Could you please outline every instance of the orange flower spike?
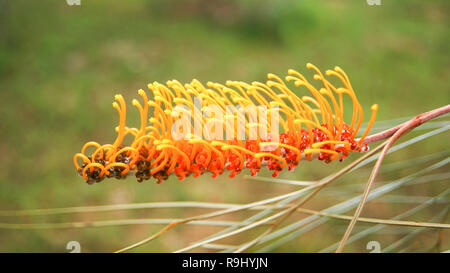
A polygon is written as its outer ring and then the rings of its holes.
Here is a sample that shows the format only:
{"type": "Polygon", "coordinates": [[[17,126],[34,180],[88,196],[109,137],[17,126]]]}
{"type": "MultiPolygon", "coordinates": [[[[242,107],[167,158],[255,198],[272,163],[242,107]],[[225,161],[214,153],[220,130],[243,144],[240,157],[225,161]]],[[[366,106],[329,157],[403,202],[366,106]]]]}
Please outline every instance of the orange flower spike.
{"type": "Polygon", "coordinates": [[[302,74],[295,70],[289,70],[285,81],[279,76],[269,73],[266,82],[253,82],[249,84],[238,81],[227,81],[225,85],[208,81],[205,86],[196,79],[185,85],[175,80],[167,81],[166,85],[155,82],[147,85],[153,95],[151,101],[144,90],[140,89],[138,93],[144,103],[135,99],[131,102],[139,110],[140,120],[139,128],[126,127],[126,106],[122,95],[116,95],[113,105],[119,115],[119,124],[116,128],[117,136],[113,144],[101,145],[95,142],[87,142],[73,158],[74,165],[80,175],[90,184],[100,181],[106,177],[124,178],[133,170],[139,182],[154,177],[159,184],[173,173],[181,180],[191,174],[195,177],[209,171],[215,177],[227,170],[231,171],[230,177],[235,176],[245,168],[250,169],[252,175],[256,175],[262,167],[266,166],[275,176],[287,166],[289,170],[298,165],[303,157],[309,160],[316,158],[328,163],[337,159],[342,160],[351,152],[367,150],[364,141],[374,123],[378,107],[375,103],[371,108],[372,112],[370,120],[360,139],[354,139],[363,121],[363,110],[357,99],[348,77],[342,69],[338,67],[323,73],[312,64],[306,64],[307,68],[315,71],[313,78],[323,85],[318,87],[312,85],[302,74]],[[181,131],[189,130],[182,139],[175,139],[171,130],[181,116],[171,114],[177,105],[186,106],[179,114],[191,116],[191,123],[181,131]],[[344,121],[343,94],[350,96],[352,103],[352,118],[349,124],[344,121]],[[198,115],[195,98],[202,104],[201,112],[213,106],[223,112],[222,117],[216,116],[198,115]],[[218,131],[217,126],[224,126],[219,130],[234,128],[231,140],[212,139],[218,131]],[[273,130],[274,114],[278,114],[278,120],[281,124],[281,131],[277,137],[263,129],[273,130]],[[192,130],[214,124],[214,132],[203,132],[203,136],[195,136],[192,130]],[[309,92],[300,97],[286,84],[291,81],[296,87],[305,88],[309,92]],[[325,76],[335,76],[342,82],[343,86],[335,87],[325,76]],[[243,128],[247,138],[241,139],[237,131],[239,122],[245,124],[243,128]],[[123,144],[126,135],[130,135],[134,138],[129,145],[123,144]],[[251,108],[258,109],[259,118],[247,111],[251,108]],[[90,146],[96,149],[88,156],[87,151],[90,146]],[[266,110],[262,111],[258,106],[264,106],[266,110]],[[242,113],[242,107],[250,107],[242,113]],[[232,110],[232,114],[225,111],[232,110]],[[270,150],[272,146],[277,148],[270,150]]]}

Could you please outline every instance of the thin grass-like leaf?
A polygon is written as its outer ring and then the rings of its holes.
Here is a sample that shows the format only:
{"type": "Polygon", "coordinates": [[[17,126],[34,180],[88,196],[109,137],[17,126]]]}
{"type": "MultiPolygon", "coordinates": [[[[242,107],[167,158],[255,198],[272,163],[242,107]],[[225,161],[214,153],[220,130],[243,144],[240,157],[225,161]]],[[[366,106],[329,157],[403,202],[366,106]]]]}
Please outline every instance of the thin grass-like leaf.
{"type": "MultiPolygon", "coordinates": [[[[416,237],[419,234],[427,229],[423,227],[421,227],[409,233],[405,236],[399,240],[393,243],[387,247],[381,250],[381,252],[391,252],[394,250],[403,246],[409,241],[416,237]]],[[[438,221],[445,217],[448,213],[449,208],[447,207],[437,215],[430,220],[433,221],[438,221]]]]}
{"type": "MultiPolygon", "coordinates": [[[[394,220],[398,220],[403,219],[410,216],[427,207],[433,204],[438,200],[446,196],[450,193],[450,190],[447,189],[442,193],[411,209],[392,218],[394,220]]],[[[382,224],[381,224],[365,229],[365,230],[353,235],[348,239],[348,243],[351,243],[363,238],[368,235],[378,232],[386,226],[382,224]]],[[[337,247],[339,242],[338,242],[320,251],[322,253],[334,251],[337,247]]]]}
{"type": "MultiPolygon", "coordinates": [[[[329,219],[314,215],[301,220],[278,230],[269,235],[265,236],[261,241],[261,243],[267,242],[280,237],[282,237],[259,251],[263,252],[267,252],[281,245],[314,228],[328,221],[329,219]]],[[[415,177],[424,173],[434,170],[443,166],[450,162],[450,157],[443,160],[416,173],[394,181],[386,185],[374,189],[368,196],[368,200],[371,200],[396,189],[409,182],[414,180],[415,177]]],[[[343,213],[351,209],[356,207],[360,200],[361,194],[351,199],[333,206],[327,209],[323,210],[323,212],[330,213],[343,213]]]]}

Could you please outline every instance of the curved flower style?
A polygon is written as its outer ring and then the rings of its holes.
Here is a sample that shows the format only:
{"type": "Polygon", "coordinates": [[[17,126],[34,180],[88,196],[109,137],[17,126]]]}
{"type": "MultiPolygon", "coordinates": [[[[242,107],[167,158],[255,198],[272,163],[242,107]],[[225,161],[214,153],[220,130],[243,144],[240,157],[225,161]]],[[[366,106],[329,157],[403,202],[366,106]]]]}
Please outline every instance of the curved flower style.
{"type": "MultiPolygon", "coordinates": [[[[363,110],[345,72],[339,66],[325,72],[327,77],[333,76],[342,83],[343,87],[336,87],[313,65],[309,63],[305,66],[315,72],[314,79],[322,82],[322,87],[318,90],[300,73],[291,69],[285,79],[298,87],[305,86],[311,96],[298,97],[280,77],[269,73],[267,83],[255,82],[250,84],[237,81],[227,81],[225,85],[208,81],[207,87],[196,80],[184,85],[174,79],[165,85],[155,82],[147,85],[153,96],[152,100],[148,98],[146,92],[142,89],[138,91],[143,103],[135,99],[131,102],[140,112],[140,128],[126,127],[126,104],[122,95],[116,95],[113,105],[119,115],[119,124],[116,128],[117,137],[113,144],[102,145],[96,142],[87,142],[74,157],[74,164],[78,172],[89,184],[102,181],[105,177],[125,178],[132,170],[139,182],[155,177],[159,184],[174,172],[181,180],[192,173],[194,177],[209,171],[215,177],[227,170],[231,172],[229,176],[233,177],[245,168],[250,169],[252,175],[256,175],[263,165],[273,172],[274,177],[287,166],[289,170],[298,165],[301,159],[311,160],[316,158],[327,163],[337,159],[341,160],[354,151],[367,151],[367,145],[363,143],[374,121],[378,107],[376,104],[371,107],[372,115],[366,130],[359,139],[355,139],[363,119],[363,110]],[[200,98],[202,107],[214,106],[224,111],[229,107],[235,110],[239,106],[253,106],[278,107],[280,124],[283,131],[276,136],[258,133],[256,138],[240,139],[234,129],[231,140],[211,139],[208,135],[205,139],[186,133],[183,139],[173,138],[172,129],[180,114],[197,116],[193,98],[200,98]],[[344,96],[348,96],[352,103],[352,117],[349,124],[344,121],[344,96]],[[126,135],[131,135],[135,138],[130,145],[123,144],[126,135]],[[86,150],[91,146],[96,149],[88,156],[86,150]],[[185,105],[183,114],[175,108],[185,105]],[[276,146],[271,151],[266,150],[267,146],[276,146]],[[148,119],[150,112],[154,114],[148,119]]],[[[245,133],[249,133],[250,129],[261,125],[248,114],[239,116],[231,115],[222,115],[228,123],[240,118],[245,124],[245,133]]],[[[217,121],[217,116],[211,118],[201,115],[189,129],[217,121]]],[[[268,127],[275,126],[269,123],[268,127]]]]}

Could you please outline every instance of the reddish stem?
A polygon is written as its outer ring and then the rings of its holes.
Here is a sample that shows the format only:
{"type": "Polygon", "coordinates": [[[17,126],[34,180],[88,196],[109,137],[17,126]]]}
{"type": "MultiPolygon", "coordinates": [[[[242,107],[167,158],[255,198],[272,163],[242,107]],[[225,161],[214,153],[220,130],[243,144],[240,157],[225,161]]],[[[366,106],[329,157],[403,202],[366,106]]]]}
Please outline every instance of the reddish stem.
{"type": "Polygon", "coordinates": [[[429,120],[448,113],[450,112],[450,104],[424,113],[423,113],[415,117],[411,120],[405,122],[397,126],[392,128],[370,136],[366,137],[363,143],[367,144],[388,138],[395,134],[398,130],[408,125],[408,131],[413,129],[418,126],[428,121],[429,120]],[[412,120],[414,122],[411,124],[412,120]]]}
{"type": "Polygon", "coordinates": [[[344,235],[340,242],[336,252],[338,253],[342,252],[345,245],[362,211],[367,200],[373,184],[378,173],[384,158],[388,151],[395,141],[408,132],[431,119],[445,114],[450,112],[450,105],[448,105],[443,107],[421,114],[410,120],[395,127],[377,134],[367,137],[364,143],[368,143],[391,137],[381,152],[371,173],[363,193],[359,204],[351,221],[348,226],[344,235]]]}

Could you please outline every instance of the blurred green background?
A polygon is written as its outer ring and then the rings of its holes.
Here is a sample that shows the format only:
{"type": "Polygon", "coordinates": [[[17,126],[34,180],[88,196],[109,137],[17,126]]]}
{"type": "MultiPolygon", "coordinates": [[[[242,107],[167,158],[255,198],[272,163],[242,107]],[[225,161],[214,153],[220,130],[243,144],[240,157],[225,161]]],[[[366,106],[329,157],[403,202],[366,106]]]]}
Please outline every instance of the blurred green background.
{"type": "MultiPolygon", "coordinates": [[[[1,210],[46,208],[160,201],[198,201],[244,203],[269,197],[295,188],[248,181],[239,176],[233,179],[224,176],[211,182],[209,175],[197,179],[189,178],[182,182],[172,178],[160,185],[148,181],[139,185],[132,176],[126,180],[112,180],[89,186],[77,174],[72,164],[72,157],[85,142],[92,140],[108,144],[115,138],[114,127],[119,119],[111,105],[115,93],[122,93],[129,104],[139,88],[145,88],[148,82],[176,79],[184,83],[194,78],[203,82],[232,80],[263,81],[269,71],[284,76],[291,67],[310,76],[304,64],[312,62],[324,71],[339,64],[347,73],[368,116],[371,103],[379,103],[379,121],[414,115],[447,104],[450,100],[448,82],[450,74],[449,51],[449,1],[423,1],[419,0],[383,1],[381,6],[369,6],[366,1],[210,0],[177,1],[173,0],[143,1],[81,0],[81,6],[68,6],[64,0],[50,1],[0,0],[0,200],[1,210]]],[[[134,226],[82,229],[42,230],[0,230],[0,252],[64,252],[67,241],[78,240],[85,252],[112,251],[141,239],[162,226],[134,226]]],[[[30,223],[137,217],[178,217],[197,214],[200,210],[158,210],[51,217],[1,218],[2,222],[21,222],[30,223]]],[[[177,249],[218,229],[189,226],[175,231],[143,248],[138,251],[169,251],[177,249]]],[[[324,169],[322,162],[311,162],[308,169],[300,167],[294,172],[283,172],[280,178],[317,179],[332,172],[337,162],[324,169]]],[[[313,251],[322,238],[318,237],[302,245],[289,245],[276,251],[313,251]]],[[[132,125],[137,125],[137,111],[131,109],[127,121],[132,125]]],[[[430,144],[425,147],[434,151],[447,148],[430,144]]],[[[366,251],[362,245],[349,250],[366,251]]],[[[416,149],[408,153],[422,153],[416,149]]],[[[335,239],[343,235],[341,229],[335,239]]]]}

